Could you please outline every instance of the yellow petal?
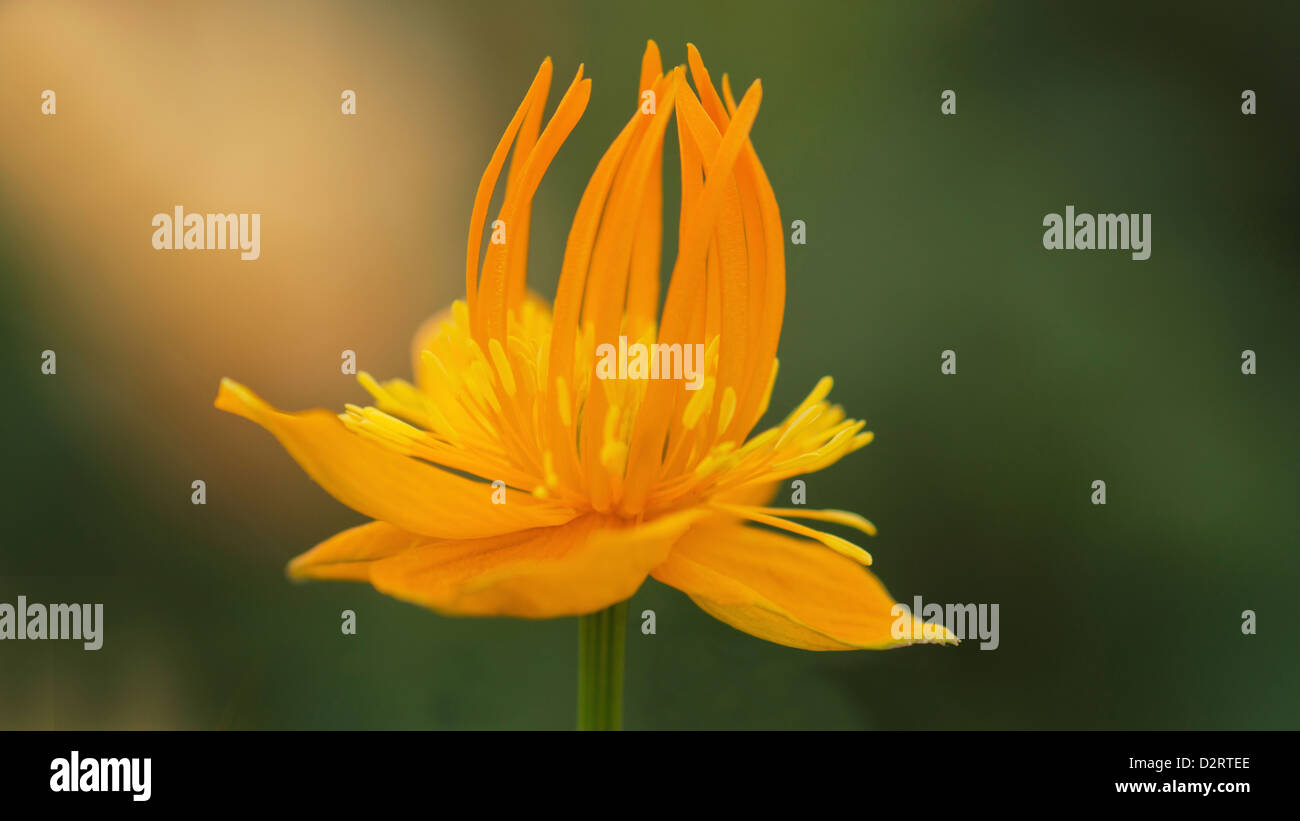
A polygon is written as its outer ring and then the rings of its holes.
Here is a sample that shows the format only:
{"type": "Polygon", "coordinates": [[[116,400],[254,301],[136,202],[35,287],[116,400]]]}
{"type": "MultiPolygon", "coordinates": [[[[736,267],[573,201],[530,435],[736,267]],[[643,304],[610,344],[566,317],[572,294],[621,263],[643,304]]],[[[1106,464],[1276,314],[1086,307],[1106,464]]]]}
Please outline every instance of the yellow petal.
{"type": "MultiPolygon", "coordinates": [[[[711,520],[693,527],[674,547],[667,561],[652,572],[653,577],[688,594],[696,604],[714,617],[744,632],[775,643],[811,650],[883,649],[916,642],[895,636],[894,625],[906,618],[906,635],[921,636],[920,623],[901,609],[871,572],[847,558],[813,542],[742,525],[711,520]]],[[[940,626],[934,626],[945,642],[955,642],[955,636],[940,626]]]]}
{"type": "Polygon", "coordinates": [[[451,615],[506,616],[529,618],[548,618],[591,613],[631,597],[643,582],[650,570],[663,562],[673,544],[700,515],[698,511],[670,515],[640,526],[618,527],[618,520],[591,513],[562,526],[534,529],[485,539],[427,542],[369,564],[369,580],[380,592],[451,615]]]}
{"type": "Polygon", "coordinates": [[[574,510],[536,499],[529,493],[506,489],[505,504],[494,504],[492,483],[473,481],[437,468],[425,462],[399,454],[348,430],[335,414],[320,409],[293,414],[277,411],[246,387],[224,379],[215,406],[255,422],[273,434],[310,477],[341,502],[370,517],[393,524],[402,530],[436,538],[465,539],[497,535],[533,527],[559,525],[577,516],[574,510]]]}
{"type": "Polygon", "coordinates": [[[296,579],[325,579],[359,581],[369,581],[370,566],[374,561],[388,557],[429,541],[427,537],[407,532],[388,523],[376,521],[346,530],[330,538],[291,561],[287,569],[290,577],[296,579]]]}

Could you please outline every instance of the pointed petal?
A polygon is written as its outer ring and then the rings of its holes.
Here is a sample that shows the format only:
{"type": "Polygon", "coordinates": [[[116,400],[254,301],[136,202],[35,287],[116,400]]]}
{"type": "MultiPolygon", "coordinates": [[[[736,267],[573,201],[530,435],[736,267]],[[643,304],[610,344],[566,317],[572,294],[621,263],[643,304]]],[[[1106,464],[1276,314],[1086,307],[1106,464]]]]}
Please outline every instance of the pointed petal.
{"type": "MultiPolygon", "coordinates": [[[[656,153],[644,189],[644,200],[638,220],[628,280],[626,306],[629,335],[638,337],[654,323],[658,305],[659,277],[663,222],[662,173],[663,156],[661,150],[656,153]]],[[[647,90],[652,90],[663,73],[660,55],[657,45],[651,39],[644,53],[637,101],[640,106],[641,96],[647,90]]]]}
{"type": "MultiPolygon", "coordinates": [[[[525,294],[527,248],[525,244],[509,239],[510,233],[529,221],[532,198],[550,164],[584,112],[591,95],[591,80],[582,78],[581,65],[578,72],[524,163],[515,187],[503,202],[500,218],[506,225],[507,241],[501,245],[491,245],[485,255],[478,293],[479,303],[472,314],[475,338],[486,348],[488,338],[507,339],[508,308],[519,306],[525,294]]],[[[526,227],[522,237],[528,237],[526,227]]]]}
{"type": "MultiPolygon", "coordinates": [[[[748,434],[763,413],[759,408],[769,369],[777,348],[784,308],[784,243],[781,220],[774,195],[751,142],[747,142],[735,170],[744,212],[745,234],[749,257],[750,325],[754,344],[748,346],[751,352],[746,361],[748,381],[739,392],[739,401],[731,430],[731,437],[739,440],[748,434]]],[[[688,43],[688,62],[704,108],[719,130],[723,131],[738,109],[726,74],[722,77],[724,104],[713,85],[698,49],[688,43]]]]}
{"type": "Polygon", "coordinates": [[[330,538],[292,560],[287,567],[288,576],[295,579],[324,579],[358,581],[369,581],[370,564],[377,560],[388,557],[429,541],[427,537],[410,533],[385,522],[376,521],[346,530],[330,538]]]}
{"type": "Polygon", "coordinates": [[[369,580],[380,592],[451,615],[505,616],[528,618],[548,618],[591,613],[627,599],[638,589],[651,569],[662,563],[674,543],[699,516],[697,510],[665,517],[643,525],[619,528],[617,520],[590,514],[558,527],[540,528],[484,539],[428,542],[370,564],[369,580]]]}
{"type": "Polygon", "coordinates": [[[398,453],[348,430],[335,414],[320,409],[292,414],[278,411],[241,384],[224,379],[215,406],[261,425],[276,437],[310,477],[341,502],[366,515],[414,533],[437,538],[475,538],[564,523],[578,515],[573,510],[539,500],[527,493],[507,490],[506,504],[492,504],[493,488],[489,482],[475,482],[398,453]]]}
{"type": "Polygon", "coordinates": [[[489,206],[502,168],[524,120],[540,95],[544,97],[548,93],[552,71],[552,64],[549,57],[543,61],[528,91],[503,135],[482,176],[473,207],[467,245],[467,302],[472,312],[476,305],[479,276],[479,254],[489,206]]]}
{"type": "MultiPolygon", "coordinates": [[[[690,220],[680,241],[678,259],[668,288],[658,340],[667,344],[690,342],[688,330],[697,302],[698,285],[704,274],[703,261],[731,180],[733,167],[747,141],[761,102],[761,86],[756,80],[743,99],[706,171],[704,187],[690,212],[690,220]]],[[[621,511],[634,516],[644,510],[646,497],[659,469],[659,457],[672,416],[671,409],[685,387],[673,381],[660,380],[650,382],[633,430],[628,465],[636,467],[628,471],[621,511]]]]}
{"type": "MultiPolygon", "coordinates": [[[[894,637],[893,625],[911,617],[901,610],[895,611],[895,601],[871,572],[852,561],[813,542],[729,522],[708,521],[692,528],[674,547],[667,561],[652,572],[653,577],[688,594],[697,605],[718,619],[744,632],[779,644],[811,650],[883,649],[915,642],[894,637]]],[[[940,640],[956,642],[951,633],[936,625],[940,640]]],[[[924,635],[917,619],[908,625],[914,636],[924,635]]]]}
{"type": "MultiPolygon", "coordinates": [[[[681,73],[676,71],[671,77],[661,80],[655,114],[650,116],[641,141],[616,179],[593,254],[592,269],[601,272],[600,276],[589,279],[583,318],[593,318],[596,344],[618,342],[625,304],[628,268],[636,232],[636,220],[644,203],[645,182],[655,166],[656,157],[662,158],[662,142],[667,123],[673,111],[681,73]]],[[[583,430],[582,453],[588,481],[588,490],[594,509],[609,510],[613,479],[611,472],[601,459],[603,429],[597,425],[587,425],[583,430]]],[[[591,419],[604,419],[608,406],[605,391],[593,390],[588,394],[585,412],[591,419]]]]}

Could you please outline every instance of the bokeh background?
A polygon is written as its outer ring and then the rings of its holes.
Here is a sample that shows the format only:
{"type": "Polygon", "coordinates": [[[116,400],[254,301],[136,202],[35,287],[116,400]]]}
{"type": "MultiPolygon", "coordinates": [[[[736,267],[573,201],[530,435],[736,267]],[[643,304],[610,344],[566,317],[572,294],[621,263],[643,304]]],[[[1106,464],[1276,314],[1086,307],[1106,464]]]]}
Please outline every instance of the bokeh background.
{"type": "MultiPolygon", "coordinates": [[[[287,559],[361,518],[320,491],[263,430],[211,407],[221,376],[237,377],[283,408],[339,407],[365,394],[338,366],[346,347],[376,376],[408,375],[408,340],[421,320],[462,294],[464,236],[478,175],[543,56],[552,56],[561,89],[580,61],[595,80],[593,101],[536,198],[530,278],[551,295],[569,221],[595,161],[632,110],[644,40],[657,39],[668,63],[684,62],[688,40],[739,87],[760,76],[766,93],[754,136],[788,222],[806,220],[808,245],[787,247],[789,294],[774,412],[792,407],[823,372],[836,375],[836,398],[878,434],[872,446],[808,481],[809,504],[860,510],[879,525],[875,568],[897,599],[1000,604],[1000,649],[921,647],[881,653],[815,654],[762,643],[711,619],[678,593],[649,580],[631,607],[657,610],[657,636],[628,635],[627,725],[632,728],[1300,728],[1297,622],[1297,240],[1297,5],[743,2],[234,3],[11,2],[0,5],[0,347],[5,384],[0,599],[104,602],[105,648],[91,654],[72,642],[0,642],[0,728],[565,728],[573,725],[577,621],[451,620],[349,584],[290,585],[282,574],[287,559]],[[262,257],[152,250],[150,217],[179,203],[194,211],[262,212],[262,257]],[[1153,256],[1043,251],[1041,218],[1065,208],[1153,213],[1153,256]],[[957,117],[939,115],[941,90],[957,91],[957,117]],[[358,115],[339,115],[342,89],[358,92],[358,115]],[[358,613],[358,636],[340,635],[341,610],[358,613]],[[939,374],[941,350],[957,351],[958,375],[939,374]],[[58,115],[40,115],[40,92],[57,91],[58,115]],[[1239,373],[1244,348],[1258,352],[1258,375],[1239,373]],[[1094,478],[1108,482],[1108,505],[1089,503],[1094,478]],[[207,506],[189,503],[193,479],[207,481],[207,506]],[[1241,115],[1240,92],[1258,93],[1258,115],[1241,115]],[[44,349],[58,352],[57,376],[39,373],[44,349]],[[1258,613],[1258,635],[1241,635],[1242,610],[1258,613]]],[[[668,248],[675,239],[675,173],[668,174],[668,248]]]]}

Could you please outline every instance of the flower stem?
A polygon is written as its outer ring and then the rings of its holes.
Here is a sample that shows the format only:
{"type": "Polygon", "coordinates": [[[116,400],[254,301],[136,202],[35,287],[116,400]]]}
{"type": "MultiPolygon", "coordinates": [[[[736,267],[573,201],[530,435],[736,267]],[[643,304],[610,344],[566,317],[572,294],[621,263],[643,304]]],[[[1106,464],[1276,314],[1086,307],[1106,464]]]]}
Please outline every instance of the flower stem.
{"type": "Polygon", "coordinates": [[[624,667],[627,605],[625,601],[598,612],[579,617],[578,706],[578,730],[622,730],[624,667]]]}

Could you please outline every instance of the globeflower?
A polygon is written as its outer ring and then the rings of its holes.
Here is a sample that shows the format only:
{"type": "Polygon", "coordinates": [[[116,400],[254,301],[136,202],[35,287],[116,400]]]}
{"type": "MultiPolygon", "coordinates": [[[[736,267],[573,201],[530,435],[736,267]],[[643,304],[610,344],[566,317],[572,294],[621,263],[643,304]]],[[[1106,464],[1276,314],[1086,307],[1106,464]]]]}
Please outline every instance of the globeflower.
{"type": "MultiPolygon", "coordinates": [[[[775,195],[749,138],[763,94],[756,80],[737,103],[724,74],[719,95],[696,49],[688,45],[688,64],[663,72],[657,46],[650,41],[643,58],[636,110],[597,164],[571,223],[553,308],[526,288],[531,203],[544,173],[583,113],[592,92],[581,66],[543,129],[552,65],[544,61],[489,161],[473,204],[466,257],[466,295],[420,328],[413,343],[414,382],[358,376],[373,403],[345,410],[282,413],[231,379],[222,381],[215,405],[267,428],[316,483],[372,521],[327,539],[289,563],[291,578],[366,581],[383,593],[451,616],[579,617],[579,727],[608,728],[620,726],[626,603],[649,576],[678,589],[715,618],[761,639],[807,650],[883,649],[914,642],[895,638],[894,600],[867,567],[873,559],[860,545],[822,528],[831,524],[873,536],[875,526],[852,511],[769,507],[780,482],[825,468],[872,441],[872,433],[827,400],[833,382],[824,376],[781,423],[754,434],[774,388],[786,289],[783,227],[775,195]],[[660,309],[663,147],[670,119],[679,143],[681,194],[676,262],[660,309]],[[486,221],[508,154],[504,196],[496,220],[486,221]],[[625,354],[630,349],[657,357],[653,374],[625,354]],[[604,351],[623,352],[619,368],[598,368],[604,351]]],[[[906,635],[954,641],[943,628],[919,623],[906,635]]]]}

